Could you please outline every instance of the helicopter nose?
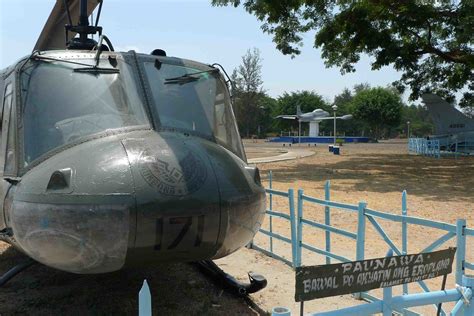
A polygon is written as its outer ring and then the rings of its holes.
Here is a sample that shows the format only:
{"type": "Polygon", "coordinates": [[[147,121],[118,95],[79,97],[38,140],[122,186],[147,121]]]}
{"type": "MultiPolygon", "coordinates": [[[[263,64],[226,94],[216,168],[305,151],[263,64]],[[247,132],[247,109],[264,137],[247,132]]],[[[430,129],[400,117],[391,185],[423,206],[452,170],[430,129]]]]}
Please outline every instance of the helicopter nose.
{"type": "Polygon", "coordinates": [[[177,133],[165,132],[158,133],[151,132],[141,138],[127,139],[122,142],[129,158],[135,190],[137,208],[136,233],[135,240],[127,255],[127,264],[133,265],[159,261],[189,261],[212,257],[216,253],[221,217],[218,184],[211,164],[203,147],[194,138],[177,133]]]}

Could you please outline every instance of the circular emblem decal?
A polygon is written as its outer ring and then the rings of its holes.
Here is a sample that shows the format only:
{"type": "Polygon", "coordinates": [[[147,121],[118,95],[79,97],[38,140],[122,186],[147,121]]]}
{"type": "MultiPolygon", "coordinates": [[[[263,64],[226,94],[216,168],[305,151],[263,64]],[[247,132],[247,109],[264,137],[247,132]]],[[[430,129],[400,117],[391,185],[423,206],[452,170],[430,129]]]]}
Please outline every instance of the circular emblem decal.
{"type": "Polygon", "coordinates": [[[169,148],[161,150],[152,150],[148,148],[141,154],[140,172],[149,185],[153,186],[162,194],[174,196],[181,196],[189,194],[199,189],[205,183],[207,176],[207,168],[202,159],[197,154],[192,152],[185,148],[180,149],[179,153],[175,152],[171,153],[169,148]],[[183,158],[183,150],[185,153],[183,158]]]}

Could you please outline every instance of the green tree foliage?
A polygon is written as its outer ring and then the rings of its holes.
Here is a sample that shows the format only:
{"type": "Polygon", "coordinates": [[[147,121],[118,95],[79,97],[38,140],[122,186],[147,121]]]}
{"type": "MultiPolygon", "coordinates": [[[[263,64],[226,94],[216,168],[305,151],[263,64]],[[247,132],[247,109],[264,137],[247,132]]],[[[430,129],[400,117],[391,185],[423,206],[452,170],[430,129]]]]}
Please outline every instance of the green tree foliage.
{"type": "Polygon", "coordinates": [[[410,136],[423,137],[433,134],[434,130],[434,126],[429,115],[428,109],[424,106],[418,106],[413,104],[408,106],[404,106],[402,110],[402,115],[401,122],[396,129],[400,136],[407,137],[408,129],[407,122],[410,122],[410,136]]]}
{"type": "Polygon", "coordinates": [[[371,135],[377,139],[384,136],[388,136],[391,128],[399,125],[401,119],[403,104],[401,100],[400,95],[388,88],[376,87],[361,90],[356,94],[351,102],[352,113],[353,113],[355,119],[363,121],[370,129],[371,135]]]}
{"type": "Polygon", "coordinates": [[[402,73],[401,79],[396,84],[400,91],[409,86],[412,92],[410,98],[415,101],[425,91],[433,92],[452,100],[456,91],[464,91],[464,96],[460,103],[461,107],[471,105],[474,98],[474,13],[474,0],[443,0],[435,1],[413,0],[402,1],[376,0],[288,0],[284,1],[262,0],[212,0],[213,5],[243,5],[247,11],[253,14],[263,23],[262,28],[265,32],[272,34],[277,48],[284,54],[296,55],[300,53],[300,46],[302,42],[302,33],[315,32],[314,46],[321,49],[327,66],[338,66],[342,73],[355,71],[354,65],[360,60],[361,53],[373,56],[372,69],[377,70],[389,64],[402,73]]]}
{"type": "MultiPolygon", "coordinates": [[[[349,120],[337,120],[337,134],[340,135],[352,135],[350,136],[360,135],[364,129],[364,122],[356,119],[349,120]]],[[[337,112],[339,117],[341,115],[352,114],[351,104],[353,97],[351,90],[345,87],[342,92],[334,97],[334,102],[332,103],[338,107],[337,112]]],[[[332,126],[333,122],[321,123],[321,131],[325,132],[334,130],[332,126]]],[[[358,87],[364,88],[368,88],[368,85],[358,85],[354,87],[354,91],[358,89],[358,87]]]]}
{"type": "Polygon", "coordinates": [[[278,102],[273,98],[265,95],[259,100],[259,104],[257,116],[257,134],[260,138],[264,138],[267,134],[276,132],[273,129],[273,125],[274,121],[272,115],[276,110],[278,106],[278,102]]]}
{"type": "Polygon", "coordinates": [[[234,100],[234,111],[241,135],[247,138],[258,133],[258,121],[262,111],[260,103],[265,95],[263,88],[263,83],[261,75],[262,65],[262,61],[259,50],[255,48],[252,50],[248,50],[244,56],[242,56],[242,64],[238,66],[238,68],[233,71],[231,78],[234,84],[233,90],[234,100]]]}
{"type": "MultiPolygon", "coordinates": [[[[296,91],[298,92],[285,93],[277,99],[277,106],[273,112],[273,116],[288,114],[296,114],[297,108],[299,104],[303,113],[312,111],[319,108],[330,112],[332,111],[330,106],[323,98],[323,97],[316,93],[311,91],[296,91]]],[[[275,131],[288,130],[292,129],[296,131],[298,128],[298,120],[275,119],[274,122],[273,127],[275,131]]],[[[309,128],[307,123],[301,125],[304,131],[305,131],[309,128]]]]}

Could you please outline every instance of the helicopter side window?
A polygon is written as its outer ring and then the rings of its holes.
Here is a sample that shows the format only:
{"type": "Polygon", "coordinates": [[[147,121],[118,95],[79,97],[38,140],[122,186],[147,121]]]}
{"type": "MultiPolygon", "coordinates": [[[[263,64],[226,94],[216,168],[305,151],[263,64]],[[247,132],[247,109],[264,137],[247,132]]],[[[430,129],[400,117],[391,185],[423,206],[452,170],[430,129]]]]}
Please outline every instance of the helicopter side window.
{"type": "MultiPolygon", "coordinates": [[[[137,126],[148,125],[145,112],[133,80],[126,64],[120,61],[120,73],[95,73],[75,72],[73,68],[83,68],[83,66],[66,62],[54,62],[32,61],[21,74],[24,129],[24,158],[26,165],[48,152],[58,147],[68,144],[82,141],[95,134],[109,130],[137,126]]],[[[89,62],[93,64],[92,60],[80,60],[80,63],[89,62]]],[[[109,64],[100,66],[110,68],[109,64]]]]}
{"type": "Polygon", "coordinates": [[[230,98],[225,85],[216,69],[211,68],[205,70],[187,66],[163,63],[157,69],[154,62],[145,62],[145,71],[151,90],[154,102],[154,119],[157,120],[156,125],[164,129],[183,131],[213,139],[240,157],[244,158],[243,150],[230,104],[230,98]]]}

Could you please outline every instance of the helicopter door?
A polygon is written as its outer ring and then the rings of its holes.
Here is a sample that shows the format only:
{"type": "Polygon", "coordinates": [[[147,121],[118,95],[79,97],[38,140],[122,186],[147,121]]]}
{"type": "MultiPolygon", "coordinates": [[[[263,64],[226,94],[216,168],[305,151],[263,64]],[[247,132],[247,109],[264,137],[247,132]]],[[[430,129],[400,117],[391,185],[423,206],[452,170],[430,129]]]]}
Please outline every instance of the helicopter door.
{"type": "Polygon", "coordinates": [[[13,87],[11,82],[6,82],[5,88],[2,92],[3,96],[1,114],[0,120],[1,128],[0,126],[1,133],[0,166],[0,171],[2,178],[0,189],[0,230],[6,228],[6,223],[4,211],[3,207],[5,198],[9,188],[11,184],[3,178],[4,174],[5,160],[5,154],[7,149],[8,137],[8,132],[11,108],[13,96],[13,87]]]}

